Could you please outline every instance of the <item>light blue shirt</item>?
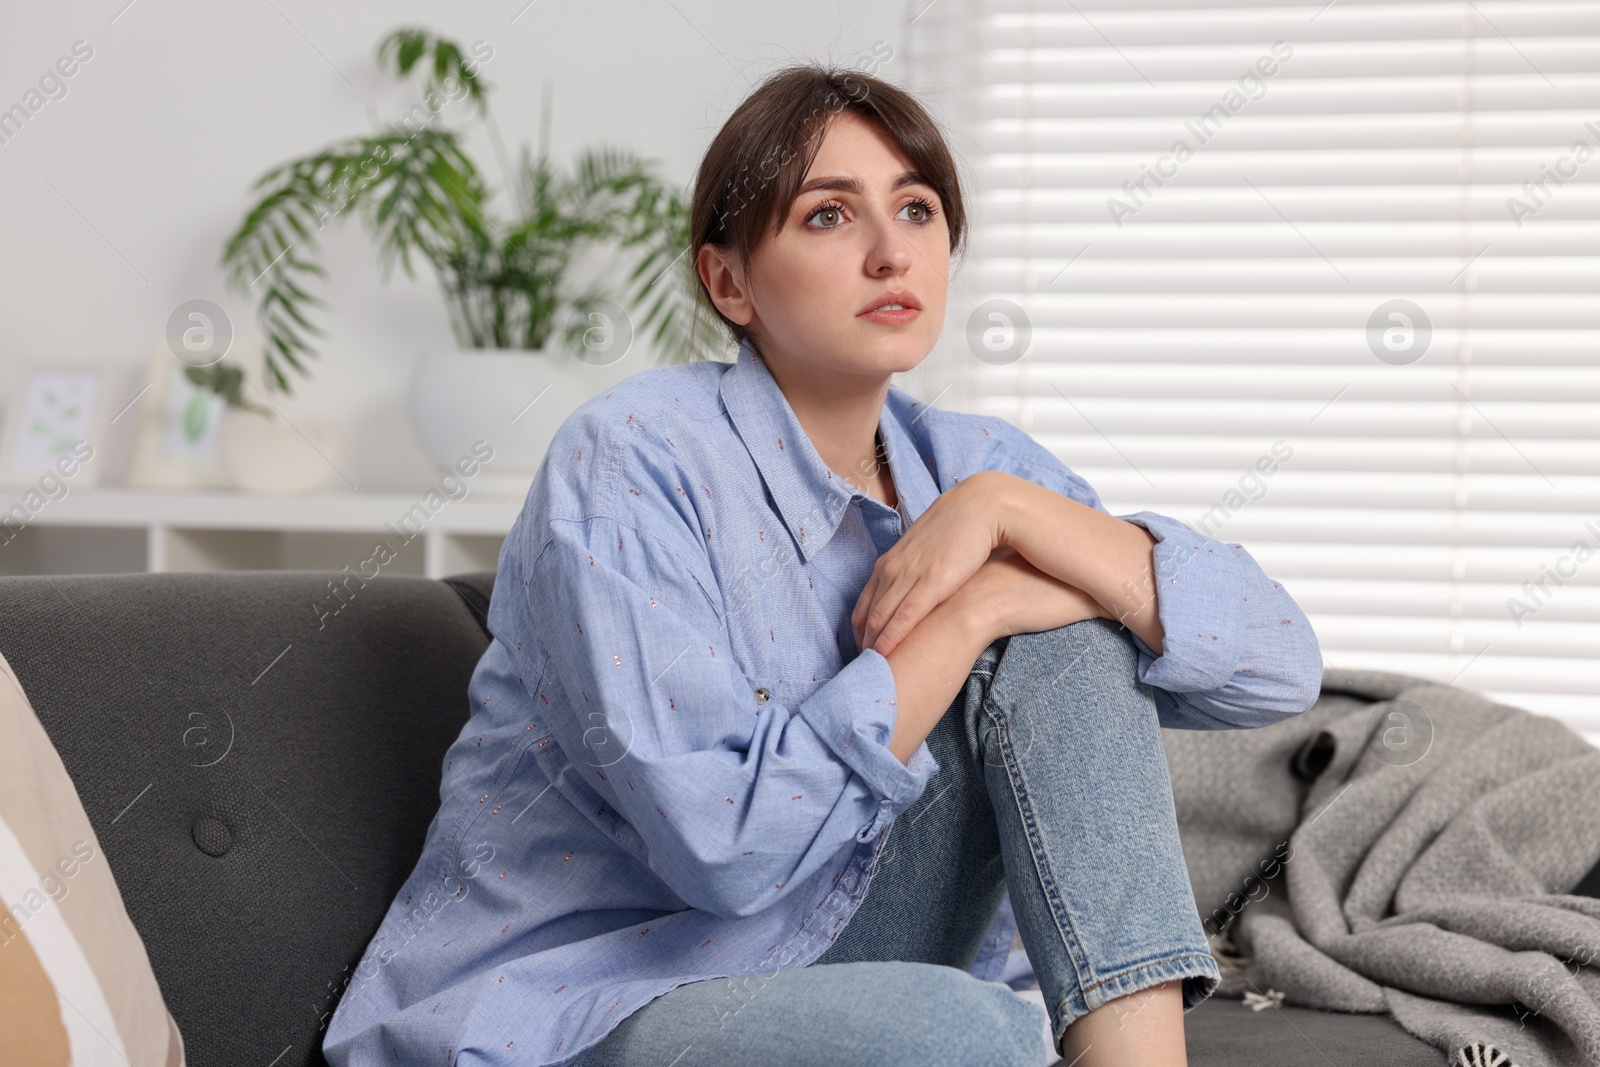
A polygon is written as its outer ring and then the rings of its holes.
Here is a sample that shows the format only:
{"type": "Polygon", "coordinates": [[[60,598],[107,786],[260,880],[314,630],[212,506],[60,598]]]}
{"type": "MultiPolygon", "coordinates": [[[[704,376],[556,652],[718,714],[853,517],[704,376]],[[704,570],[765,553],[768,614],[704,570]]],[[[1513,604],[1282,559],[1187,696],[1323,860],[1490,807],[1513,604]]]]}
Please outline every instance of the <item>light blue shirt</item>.
{"type": "MultiPolygon", "coordinates": [[[[1095,490],[1009,421],[930,407],[891,386],[879,425],[900,507],[891,509],[836,475],[820,457],[760,357],[746,343],[733,363],[708,361],[642,371],[580,406],[560,427],[501,551],[488,622],[493,637],[470,682],[471,719],[445,755],[440,804],[416,868],[395,899],[335,1010],[323,1047],[332,1064],[553,1064],[571,1058],[651,999],[687,981],[806,965],[828,948],[859,903],[889,822],[918,799],[938,766],[924,743],[904,765],[887,748],[896,718],[894,674],[880,652],[856,649],[850,615],[876,561],[941,492],[977,471],[1006,470],[1104,512],[1095,490]]],[[[1262,726],[1307,709],[1319,695],[1322,655],[1304,613],[1241,546],[1202,536],[1176,519],[1141,511],[1121,517],[1152,533],[1164,654],[1157,656],[1136,636],[1139,678],[1152,687],[1163,726],[1206,729],[1262,726]]],[[[1016,928],[1004,907],[972,973],[999,978],[1016,928]]],[[[729,1017],[748,994],[729,990],[729,1017]]]]}

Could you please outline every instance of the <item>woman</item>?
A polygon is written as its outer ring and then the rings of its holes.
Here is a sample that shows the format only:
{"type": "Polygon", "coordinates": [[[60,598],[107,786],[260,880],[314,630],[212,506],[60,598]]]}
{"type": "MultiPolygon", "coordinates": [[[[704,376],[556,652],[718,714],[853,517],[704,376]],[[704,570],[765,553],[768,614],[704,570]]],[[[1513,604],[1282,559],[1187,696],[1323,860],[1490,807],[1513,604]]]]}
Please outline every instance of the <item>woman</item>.
{"type": "Polygon", "coordinates": [[[1158,727],[1252,728],[1305,710],[1320,692],[1320,649],[1303,613],[1245,552],[1152,512],[1113,518],[1086,483],[1009,422],[924,406],[887,382],[927,356],[943,322],[951,257],[962,245],[965,215],[954,165],[938,129],[912,97],[877,79],[804,65],[776,73],[736,110],[708,149],[696,182],[691,258],[706,301],[740,344],[737,360],[645,370],[581,406],[560,428],[501,555],[488,619],[493,639],[471,681],[472,718],[446,757],[440,807],[414,875],[402,888],[335,1014],[324,1047],[330,1063],[707,1064],[1043,1064],[1038,1010],[969,968],[1007,900],[1041,985],[1055,1048],[1077,1064],[1183,1064],[1182,1013],[1208,996],[1218,979],[1186,876],[1158,727]]]}

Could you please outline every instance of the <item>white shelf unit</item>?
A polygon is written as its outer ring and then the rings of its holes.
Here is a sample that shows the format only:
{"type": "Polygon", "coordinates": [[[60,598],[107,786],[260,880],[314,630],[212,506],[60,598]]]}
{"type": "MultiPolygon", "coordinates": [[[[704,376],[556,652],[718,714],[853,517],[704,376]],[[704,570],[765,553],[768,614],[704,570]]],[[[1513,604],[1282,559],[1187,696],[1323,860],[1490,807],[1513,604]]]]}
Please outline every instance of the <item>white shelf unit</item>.
{"type": "Polygon", "coordinates": [[[46,504],[19,530],[15,513],[0,513],[0,575],[51,575],[134,572],[343,569],[358,573],[378,565],[380,572],[436,578],[468,571],[495,570],[501,545],[525,498],[477,493],[445,503],[432,513],[416,494],[328,493],[297,497],[267,497],[220,490],[171,491],[107,488],[72,490],[67,497],[46,504]],[[394,555],[386,564],[374,552],[381,539],[394,555]]]}

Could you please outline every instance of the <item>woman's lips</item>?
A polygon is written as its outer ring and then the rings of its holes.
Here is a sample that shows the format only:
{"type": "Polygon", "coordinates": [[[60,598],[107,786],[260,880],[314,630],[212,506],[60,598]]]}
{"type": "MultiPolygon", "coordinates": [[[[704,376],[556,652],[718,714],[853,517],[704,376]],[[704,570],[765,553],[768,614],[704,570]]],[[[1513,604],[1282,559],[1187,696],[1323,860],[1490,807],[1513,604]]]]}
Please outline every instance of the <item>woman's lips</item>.
{"type": "Polygon", "coordinates": [[[913,322],[921,313],[919,309],[907,307],[902,309],[880,308],[860,314],[859,318],[886,325],[904,325],[913,322]]]}

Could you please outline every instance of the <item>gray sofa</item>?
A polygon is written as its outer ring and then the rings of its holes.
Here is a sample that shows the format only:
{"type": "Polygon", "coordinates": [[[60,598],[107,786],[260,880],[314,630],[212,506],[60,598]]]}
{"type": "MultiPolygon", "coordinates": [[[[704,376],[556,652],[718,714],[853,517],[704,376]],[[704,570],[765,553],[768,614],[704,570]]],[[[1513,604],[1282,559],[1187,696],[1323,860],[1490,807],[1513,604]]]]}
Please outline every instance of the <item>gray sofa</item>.
{"type": "MultiPolygon", "coordinates": [[[[411,871],[438,805],[442,755],[467,720],[467,683],[490,638],[484,626],[494,575],[480,572],[440,580],[388,575],[369,582],[336,616],[320,612],[333,571],[0,578],[0,648],[18,676],[75,783],[184,1038],[191,1067],[298,1067],[325,1063],[319,1048],[336,1001],[394,894],[411,871]]],[[[1213,998],[1187,1017],[1191,1065],[1439,1064],[1442,1056],[1387,1019],[1287,1008],[1253,1013],[1238,1001],[1213,998]]]]}

